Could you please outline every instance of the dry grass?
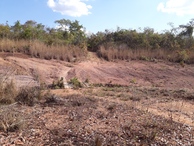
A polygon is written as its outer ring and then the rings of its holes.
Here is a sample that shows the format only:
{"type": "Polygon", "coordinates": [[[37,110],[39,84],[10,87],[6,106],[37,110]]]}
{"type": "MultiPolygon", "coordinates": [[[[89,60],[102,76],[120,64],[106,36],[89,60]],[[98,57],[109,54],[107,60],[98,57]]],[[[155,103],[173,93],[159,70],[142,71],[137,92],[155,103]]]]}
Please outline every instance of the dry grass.
{"type": "Polygon", "coordinates": [[[14,102],[15,100],[16,95],[17,97],[18,92],[15,85],[14,80],[9,78],[9,73],[5,73],[7,74],[0,76],[0,104],[10,104],[14,102]]]}
{"type": "Polygon", "coordinates": [[[13,107],[17,104],[13,104],[11,105],[5,106],[1,106],[0,109],[0,130],[2,130],[7,133],[10,132],[15,132],[15,131],[23,129],[23,128],[25,124],[25,120],[22,114],[23,113],[16,111],[13,107]]]}
{"type": "MultiPolygon", "coordinates": [[[[163,96],[163,92],[171,92],[169,91],[160,90],[149,88],[151,89],[130,87],[100,87],[94,88],[81,89],[82,91],[75,90],[75,93],[68,94],[64,93],[63,96],[48,94],[46,100],[41,102],[34,107],[20,106],[16,106],[11,110],[15,113],[14,108],[24,114],[29,114],[29,118],[26,116],[17,115],[18,119],[14,121],[15,118],[7,118],[2,116],[7,122],[1,123],[0,128],[6,132],[13,131],[17,134],[21,133],[24,140],[23,143],[27,145],[97,145],[153,145],[181,145],[194,145],[193,136],[193,127],[183,124],[174,121],[173,117],[165,118],[139,108],[134,104],[141,101],[126,101],[119,100],[123,95],[126,96],[132,94],[137,94],[143,98],[140,99],[148,103],[149,101],[144,98],[143,94],[148,94],[152,96],[159,92],[163,96]],[[93,94],[94,92],[107,92],[114,93],[116,97],[106,97],[104,96],[98,97],[93,94]],[[18,131],[22,125],[23,121],[27,125],[24,130],[18,131]],[[16,125],[13,129],[8,128],[12,125],[16,125]],[[36,132],[37,136],[32,135],[34,131],[36,132]],[[5,123],[9,123],[7,127],[1,125],[7,125],[5,123]],[[20,122],[21,126],[16,124],[20,122]],[[84,95],[80,94],[84,91],[84,95]],[[116,96],[120,94],[119,98],[116,96]],[[35,129],[33,132],[32,129],[35,129]]],[[[11,143],[9,136],[4,138],[11,143]]],[[[8,117],[15,117],[14,114],[8,117]]],[[[160,98],[152,98],[157,99],[163,100],[160,98]]]]}
{"type": "Polygon", "coordinates": [[[24,53],[33,57],[35,57],[43,59],[49,59],[47,60],[54,59],[63,60],[71,62],[73,62],[84,58],[86,54],[86,51],[82,48],[80,48],[76,46],[54,45],[49,45],[51,46],[44,44],[44,43],[37,40],[33,41],[23,40],[17,40],[4,39],[0,40],[0,51],[3,52],[12,52],[10,53],[19,52],[24,53]]]}
{"type": "Polygon", "coordinates": [[[74,46],[66,46],[62,45],[52,46],[48,46],[41,42],[37,41],[35,41],[30,48],[30,54],[34,57],[45,59],[49,59],[47,60],[54,59],[63,60],[71,62],[77,61],[75,60],[80,59],[85,56],[86,51],[78,47],[74,46]]]}
{"type": "Polygon", "coordinates": [[[17,52],[21,52],[26,53],[30,50],[28,50],[30,43],[30,41],[22,40],[13,40],[7,39],[4,39],[0,40],[0,51],[3,52],[13,52],[11,53],[17,52]]]}
{"type": "Polygon", "coordinates": [[[194,63],[194,51],[192,50],[176,50],[158,49],[141,49],[143,48],[135,49],[130,49],[125,45],[113,45],[110,44],[106,45],[101,45],[99,48],[98,52],[98,56],[107,60],[110,61],[119,59],[120,60],[137,60],[154,61],[157,59],[170,61],[173,62],[192,63],[194,63]]]}
{"type": "Polygon", "coordinates": [[[41,97],[41,87],[28,87],[28,86],[20,88],[17,86],[16,85],[14,81],[14,74],[13,76],[14,71],[10,70],[8,70],[5,74],[1,74],[0,77],[0,105],[11,104],[17,102],[24,104],[26,104],[32,106],[34,103],[36,99],[40,99],[41,97]]]}

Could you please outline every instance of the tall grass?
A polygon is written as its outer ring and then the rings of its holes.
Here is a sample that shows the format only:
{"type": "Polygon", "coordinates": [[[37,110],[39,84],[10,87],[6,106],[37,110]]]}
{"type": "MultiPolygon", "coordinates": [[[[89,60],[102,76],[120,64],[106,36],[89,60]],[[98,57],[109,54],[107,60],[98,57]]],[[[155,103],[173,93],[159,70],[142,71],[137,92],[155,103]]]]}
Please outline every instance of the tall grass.
{"type": "Polygon", "coordinates": [[[140,49],[131,49],[129,48],[125,45],[117,45],[107,44],[105,45],[101,45],[98,50],[97,55],[98,53],[98,57],[103,58],[109,61],[116,60],[145,60],[149,61],[154,59],[165,60],[173,62],[179,62],[190,63],[194,63],[194,50],[169,50],[160,48],[154,49],[138,48],[140,49]]]}
{"type": "Polygon", "coordinates": [[[32,55],[34,57],[45,59],[49,59],[47,60],[54,59],[69,61],[70,62],[75,60],[76,59],[80,59],[84,57],[86,53],[85,50],[80,48],[76,46],[66,46],[62,45],[48,46],[41,42],[37,41],[33,42],[30,48],[30,55],[32,55]]]}
{"type": "MultiPolygon", "coordinates": [[[[160,48],[152,49],[141,48],[133,49],[129,48],[126,44],[119,44],[119,45],[112,43],[109,43],[99,46],[97,53],[98,57],[103,58],[109,61],[116,60],[151,60],[156,59],[165,60],[173,62],[194,63],[194,50],[192,49],[177,49],[173,50],[160,48]]],[[[33,57],[50,60],[50,59],[54,59],[72,62],[78,60],[84,59],[87,53],[86,49],[71,45],[47,45],[44,43],[37,40],[32,41],[26,40],[19,40],[1,39],[0,42],[0,51],[3,52],[8,52],[13,53],[18,52],[23,53],[29,55],[33,57]]]]}
{"type": "Polygon", "coordinates": [[[11,53],[17,52],[21,52],[26,53],[30,50],[28,50],[30,43],[29,41],[23,40],[15,40],[5,39],[1,39],[0,42],[0,51],[3,52],[13,52],[11,53]]]}
{"type": "Polygon", "coordinates": [[[33,57],[34,57],[51,60],[49,59],[56,59],[68,61],[73,61],[77,60],[82,59],[84,58],[86,54],[86,50],[82,49],[84,48],[79,48],[78,46],[58,45],[47,45],[44,43],[37,40],[32,41],[26,40],[17,40],[3,39],[1,40],[0,41],[0,51],[3,52],[9,52],[13,53],[17,52],[24,53],[33,57]]]}

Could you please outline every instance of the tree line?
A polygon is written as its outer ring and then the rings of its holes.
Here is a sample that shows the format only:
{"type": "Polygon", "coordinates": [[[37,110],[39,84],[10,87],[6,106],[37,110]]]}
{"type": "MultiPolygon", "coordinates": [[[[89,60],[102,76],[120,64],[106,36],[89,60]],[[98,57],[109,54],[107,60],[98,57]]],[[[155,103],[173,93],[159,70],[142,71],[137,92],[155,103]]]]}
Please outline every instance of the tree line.
{"type": "MultiPolygon", "coordinates": [[[[19,41],[21,40],[33,42],[37,41],[43,43],[45,47],[56,46],[60,46],[65,47],[69,46],[70,50],[73,46],[81,49],[78,51],[90,51],[97,52],[98,56],[108,60],[121,59],[125,60],[134,58],[135,59],[142,58],[147,59],[154,58],[163,59],[167,59],[171,61],[175,61],[171,58],[177,57],[176,61],[183,61],[190,63],[194,62],[191,56],[193,54],[194,48],[193,30],[194,26],[194,19],[191,19],[187,24],[181,25],[174,27],[173,23],[169,23],[172,29],[162,31],[161,33],[157,32],[152,28],[146,27],[142,30],[130,29],[122,29],[118,27],[116,31],[111,31],[107,29],[103,32],[97,32],[87,36],[85,29],[77,20],[73,21],[67,19],[55,20],[56,26],[57,27],[53,28],[47,27],[44,25],[31,20],[26,21],[23,25],[20,21],[16,21],[11,27],[8,23],[4,24],[0,24],[0,41],[4,40],[19,41]]],[[[0,48],[5,47],[4,43],[0,43],[0,48]]],[[[29,46],[23,48],[29,49],[29,46]]]]}
{"type": "Polygon", "coordinates": [[[62,20],[56,20],[55,22],[57,27],[55,28],[46,27],[46,26],[42,24],[35,21],[31,20],[26,21],[24,24],[21,24],[20,21],[16,21],[13,26],[8,25],[8,23],[4,24],[0,24],[0,39],[22,40],[38,40],[43,42],[49,45],[57,44],[66,45],[70,44],[71,45],[81,45],[81,44],[86,42],[86,39],[85,30],[83,26],[79,24],[78,20],[72,21],[64,19],[60,19],[62,20]]]}

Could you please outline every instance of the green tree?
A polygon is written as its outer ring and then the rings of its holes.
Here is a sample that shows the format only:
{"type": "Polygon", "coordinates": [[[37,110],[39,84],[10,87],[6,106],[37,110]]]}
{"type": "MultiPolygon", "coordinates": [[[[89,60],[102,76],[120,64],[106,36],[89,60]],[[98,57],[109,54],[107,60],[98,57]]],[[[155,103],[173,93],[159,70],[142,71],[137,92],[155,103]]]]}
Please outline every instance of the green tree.
{"type": "Polygon", "coordinates": [[[183,41],[186,48],[191,48],[194,44],[193,35],[194,23],[194,19],[192,19],[185,25],[179,25],[179,27],[181,30],[180,35],[179,33],[179,37],[180,37],[185,41],[183,41]]]}
{"type": "Polygon", "coordinates": [[[189,36],[187,37],[192,38],[193,31],[194,27],[194,19],[190,20],[192,21],[188,21],[190,22],[185,25],[179,25],[180,29],[182,29],[182,31],[180,33],[181,36],[189,36]]]}
{"type": "Polygon", "coordinates": [[[5,24],[0,24],[0,38],[8,38],[10,34],[10,28],[8,24],[4,25],[5,24]]]}
{"type": "Polygon", "coordinates": [[[19,20],[15,22],[15,24],[11,27],[11,31],[12,29],[14,39],[19,39],[21,35],[22,31],[22,26],[19,20]]]}
{"type": "Polygon", "coordinates": [[[72,21],[64,19],[60,19],[62,20],[58,20],[54,22],[58,24],[58,30],[57,28],[58,34],[58,36],[63,39],[69,44],[78,45],[82,45],[80,44],[85,43],[86,39],[86,38],[83,26],[78,23],[80,22],[76,20],[72,22],[72,21]]]}

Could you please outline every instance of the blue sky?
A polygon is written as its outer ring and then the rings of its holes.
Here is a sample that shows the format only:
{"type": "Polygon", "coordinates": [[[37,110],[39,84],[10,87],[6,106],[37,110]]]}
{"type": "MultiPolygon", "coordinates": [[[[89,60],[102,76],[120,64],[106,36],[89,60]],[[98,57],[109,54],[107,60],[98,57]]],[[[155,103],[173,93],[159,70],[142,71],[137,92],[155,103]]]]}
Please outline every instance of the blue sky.
{"type": "Polygon", "coordinates": [[[41,23],[49,27],[55,27],[54,20],[64,19],[77,20],[85,27],[87,31],[95,33],[99,31],[104,31],[105,29],[114,30],[118,27],[125,29],[135,29],[147,27],[153,28],[157,31],[161,31],[166,29],[170,29],[169,25],[166,25],[170,22],[174,23],[175,27],[181,24],[185,24],[194,17],[194,0],[0,0],[0,23],[4,25],[7,20],[10,25],[13,25],[18,19],[22,24],[28,20],[33,20],[39,23],[41,23]]]}

